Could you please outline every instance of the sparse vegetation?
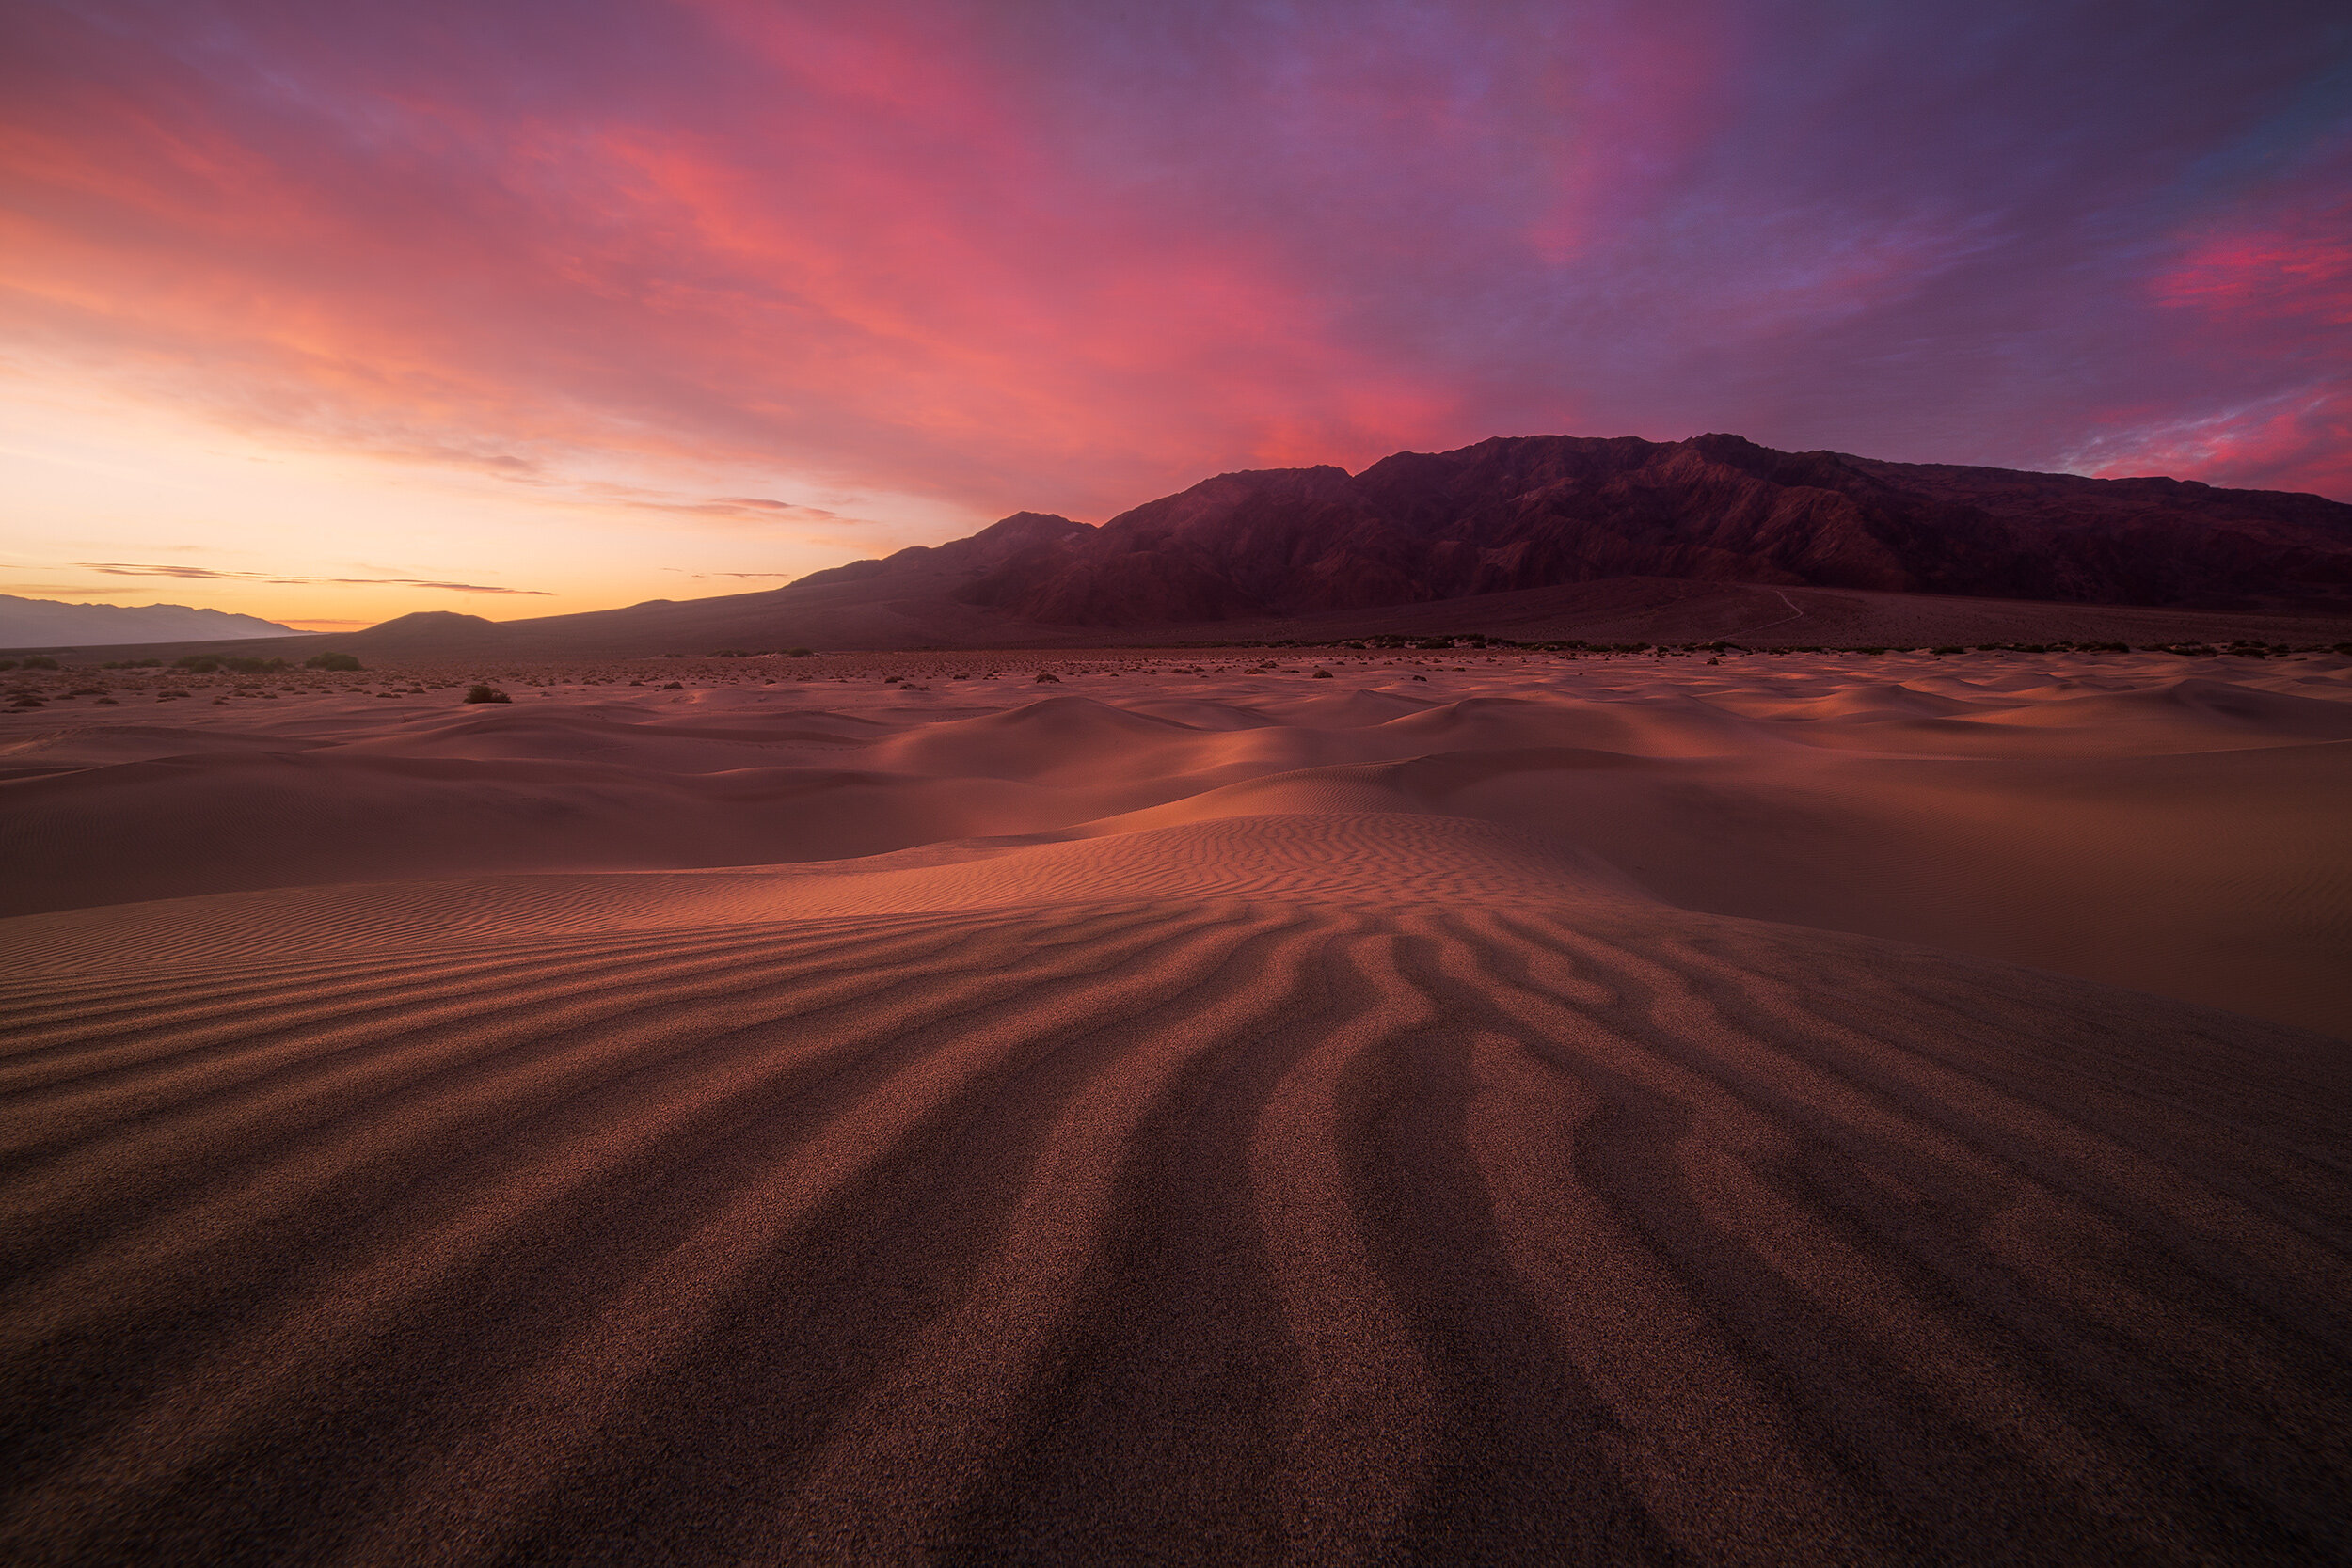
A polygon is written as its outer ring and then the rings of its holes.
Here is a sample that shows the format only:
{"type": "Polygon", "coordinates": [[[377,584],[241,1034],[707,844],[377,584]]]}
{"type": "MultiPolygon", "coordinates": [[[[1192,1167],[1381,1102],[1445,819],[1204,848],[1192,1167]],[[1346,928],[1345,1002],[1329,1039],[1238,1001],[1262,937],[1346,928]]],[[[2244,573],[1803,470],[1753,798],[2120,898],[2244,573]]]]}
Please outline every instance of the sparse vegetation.
{"type": "Polygon", "coordinates": [[[507,693],[485,683],[477,683],[470,686],[462,700],[463,704],[510,704],[513,700],[507,693]]]}
{"type": "Polygon", "coordinates": [[[290,667],[283,658],[264,658],[215,655],[187,655],[175,660],[173,667],[196,673],[214,673],[225,669],[238,673],[262,673],[286,671],[290,667]]]}
{"type": "Polygon", "coordinates": [[[343,653],[329,652],[312,656],[304,661],[305,668],[326,671],[357,672],[363,669],[361,662],[354,656],[343,653]]]}

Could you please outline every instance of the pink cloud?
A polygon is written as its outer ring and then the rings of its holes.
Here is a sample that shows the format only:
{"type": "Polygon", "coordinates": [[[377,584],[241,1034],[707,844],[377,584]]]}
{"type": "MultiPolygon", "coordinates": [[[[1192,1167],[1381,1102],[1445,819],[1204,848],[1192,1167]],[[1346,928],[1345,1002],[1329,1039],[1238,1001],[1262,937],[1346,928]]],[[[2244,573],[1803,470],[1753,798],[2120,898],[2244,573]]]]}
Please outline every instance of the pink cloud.
{"type": "Polygon", "coordinates": [[[2352,195],[2317,189],[2287,211],[2251,215],[2196,234],[2179,259],[2152,281],[2151,293],[2167,306],[2197,310],[2212,318],[2278,323],[2300,327],[2352,327],[2352,195]]]}
{"type": "Polygon", "coordinates": [[[2124,428],[2085,448],[2083,470],[2104,476],[2160,472],[2221,484],[2352,497],[2352,199],[2335,179],[2303,180],[2185,235],[2171,261],[2149,279],[2148,293],[2175,318],[2184,355],[2271,368],[2271,378],[2287,387],[2189,418],[2144,407],[2124,428]]]}
{"type": "Polygon", "coordinates": [[[1181,212],[1140,213],[1089,188],[1052,135],[943,34],[832,25],[749,8],[707,6],[726,47],[760,62],[756,92],[725,105],[723,127],[679,104],[507,106],[351,83],[369,119],[367,148],[313,143],[217,97],[178,59],[132,61],[131,83],[56,85],[0,150],[0,169],[21,194],[0,275],[11,326],[53,353],[103,363],[118,380],[244,426],[498,472],[528,472],[569,451],[786,461],[850,482],[1026,499],[1040,474],[1057,473],[1057,498],[1099,510],[1129,499],[1137,466],[1186,478],[1209,451],[1264,462],[1375,456],[1444,416],[1454,395],[1340,340],[1310,291],[1240,234],[1181,212]]]}
{"type": "MultiPolygon", "coordinates": [[[[2034,465],[2073,450],[2129,466],[2188,463],[2342,493],[2339,400],[2310,345],[2346,323],[2345,213],[2199,173],[2238,143],[2286,146],[2282,92],[2327,63],[2286,31],[2258,48],[2222,20],[2140,41],[2053,16],[2027,31],[1964,10],[1658,3],[1105,7],[871,0],[860,5],[579,1],[555,29],[505,6],[33,4],[0,25],[0,321],[22,360],[278,437],[551,485],[597,463],[768,465],[837,487],[918,493],[989,516],[1028,506],[1095,517],[1226,467],[1340,461],[1537,429],[1674,436],[1711,429],[1901,458],[2034,465]]],[[[679,482],[614,509],[818,528],[854,521],[679,482]]]]}

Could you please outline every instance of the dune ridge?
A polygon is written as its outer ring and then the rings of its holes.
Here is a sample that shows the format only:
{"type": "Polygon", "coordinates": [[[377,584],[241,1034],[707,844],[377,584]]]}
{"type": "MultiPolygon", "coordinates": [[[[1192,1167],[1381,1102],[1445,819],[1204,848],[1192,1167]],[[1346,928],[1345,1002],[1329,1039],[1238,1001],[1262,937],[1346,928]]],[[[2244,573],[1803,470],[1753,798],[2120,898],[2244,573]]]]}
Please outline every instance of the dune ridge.
{"type": "MultiPolygon", "coordinates": [[[[321,705],[282,721],[302,743],[266,752],[316,783],[347,750],[399,762],[434,823],[453,823],[579,747],[567,864],[552,829],[514,869],[386,878],[406,848],[332,822],[342,877],[302,885],[206,886],[243,820],[123,878],[180,893],[0,919],[0,1375],[10,1413],[0,1547],[12,1561],[2326,1561],[2352,1553],[2352,1068],[2343,1039],[2186,994],[2260,984],[2196,958],[2238,907],[2146,915],[2132,931],[2164,988],[2019,966],[1986,911],[2036,936],[2043,894],[2118,911],[2201,850],[2132,836],[2195,822],[2230,875],[2303,938],[2273,959],[2297,1006],[2327,1014],[2346,864],[2326,837],[2343,673],[2292,665],[2201,690],[2162,663],[1785,683],[1701,666],[1129,674],[1118,694],[705,690],[500,714],[321,705]],[[615,825],[696,778],[789,818],[806,800],[885,795],[891,780],[964,793],[874,856],[603,866],[615,825]],[[858,735],[860,763],[818,789],[761,793],[808,735],[858,735]],[[1976,949],[1851,927],[1940,889],[1976,949]],[[1922,757],[1919,726],[1982,741],[1922,757]]],[[[122,736],[42,717],[55,738],[29,752],[83,768],[0,781],[20,800],[64,801],[124,831],[171,797],[122,736]]],[[[710,844],[752,818],[699,796],[710,844]]],[[[9,852],[72,820],[44,803],[9,852]]]]}

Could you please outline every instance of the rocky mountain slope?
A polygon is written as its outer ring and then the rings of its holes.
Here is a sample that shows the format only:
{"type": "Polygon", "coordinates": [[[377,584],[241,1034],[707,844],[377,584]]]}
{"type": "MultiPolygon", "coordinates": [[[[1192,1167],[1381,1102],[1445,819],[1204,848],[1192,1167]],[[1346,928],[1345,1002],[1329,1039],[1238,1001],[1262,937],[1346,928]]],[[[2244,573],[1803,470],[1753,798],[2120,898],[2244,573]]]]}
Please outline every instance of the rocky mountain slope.
{"type": "MultiPolygon", "coordinates": [[[[1984,468],[1884,463],[1825,451],[1785,453],[1729,435],[1670,443],[1557,436],[1498,438],[1446,453],[1397,453],[1353,476],[1334,467],[1228,473],[1122,514],[1100,529],[1030,527],[1031,541],[982,573],[957,596],[1039,623],[1093,626],[1230,620],[1426,602],[1629,576],[2103,604],[2334,609],[2352,603],[2352,507],[2313,496],[2220,489],[2166,479],[2102,480],[1984,468]]],[[[884,573],[901,557],[852,569],[884,573]]]]}

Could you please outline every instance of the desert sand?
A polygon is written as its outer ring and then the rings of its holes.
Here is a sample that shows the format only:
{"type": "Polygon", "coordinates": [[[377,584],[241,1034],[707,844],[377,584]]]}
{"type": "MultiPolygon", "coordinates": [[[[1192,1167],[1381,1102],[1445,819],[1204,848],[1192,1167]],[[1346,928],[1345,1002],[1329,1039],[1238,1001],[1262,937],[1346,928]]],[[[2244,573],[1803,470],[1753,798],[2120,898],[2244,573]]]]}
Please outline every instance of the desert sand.
{"type": "Polygon", "coordinates": [[[1231,650],[855,655],[246,676],[67,671],[31,682],[47,705],[0,714],[0,1236],[8,1429],[0,1553],[24,1562],[1466,1561],[2342,1561],[2352,1535],[2352,658],[2101,654],[1562,656],[1231,650]],[[475,679],[515,700],[461,705],[475,679]]]}

